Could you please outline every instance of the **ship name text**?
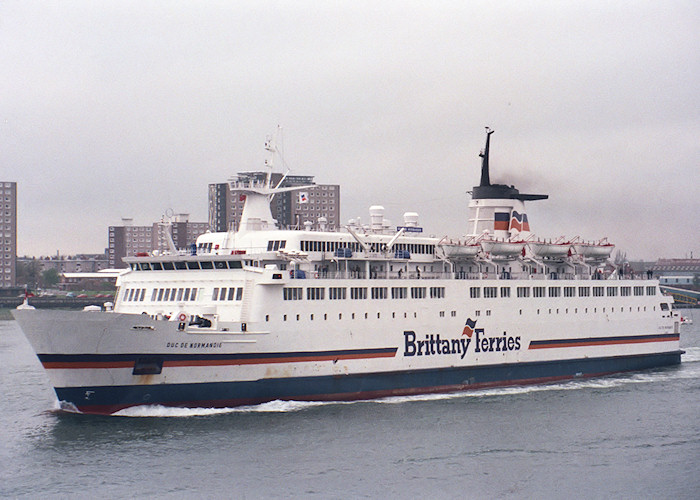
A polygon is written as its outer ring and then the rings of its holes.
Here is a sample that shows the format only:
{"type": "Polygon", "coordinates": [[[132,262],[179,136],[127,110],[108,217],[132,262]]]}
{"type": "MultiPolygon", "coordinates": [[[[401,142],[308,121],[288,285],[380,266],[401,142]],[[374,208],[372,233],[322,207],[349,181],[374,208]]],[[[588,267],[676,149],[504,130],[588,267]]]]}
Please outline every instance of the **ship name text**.
{"type": "Polygon", "coordinates": [[[193,349],[202,348],[221,348],[224,344],[221,342],[210,342],[206,343],[200,342],[168,342],[166,345],[167,348],[193,349]]]}

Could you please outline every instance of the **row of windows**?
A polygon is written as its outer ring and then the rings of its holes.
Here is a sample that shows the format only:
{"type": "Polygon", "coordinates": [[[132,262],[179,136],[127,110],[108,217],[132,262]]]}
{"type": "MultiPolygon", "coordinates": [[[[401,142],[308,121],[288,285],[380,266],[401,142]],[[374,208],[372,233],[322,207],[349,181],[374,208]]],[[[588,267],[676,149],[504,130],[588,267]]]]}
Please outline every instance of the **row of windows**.
{"type": "Polygon", "coordinates": [[[338,287],[330,287],[329,290],[329,299],[332,300],[345,300],[346,298],[346,294],[347,290],[346,288],[338,287]]]}
{"type": "Polygon", "coordinates": [[[141,263],[130,263],[131,270],[142,271],[177,270],[198,270],[202,269],[206,270],[213,269],[242,269],[242,264],[240,260],[234,260],[230,261],[185,261],[141,263]]]}
{"type": "Polygon", "coordinates": [[[320,287],[311,287],[307,288],[307,300],[323,300],[324,298],[325,293],[325,289],[320,287]]]}
{"type": "Polygon", "coordinates": [[[301,241],[301,251],[308,252],[333,252],[338,249],[343,248],[349,248],[353,253],[361,251],[361,245],[356,242],[343,242],[335,241],[331,242],[321,241],[301,241]]]}
{"type": "MultiPolygon", "coordinates": [[[[599,312],[597,307],[592,308],[575,308],[571,309],[550,308],[547,310],[536,309],[536,315],[547,314],[596,314],[599,312]]],[[[358,314],[353,312],[351,313],[338,313],[338,320],[342,320],[345,317],[353,320],[359,318],[369,319],[371,315],[367,312],[358,314]]],[[[633,312],[633,307],[621,307],[601,308],[601,313],[618,313],[633,312]]],[[[402,312],[403,318],[408,318],[411,314],[413,318],[417,318],[418,312],[402,312]]],[[[647,311],[647,306],[639,307],[635,308],[637,312],[647,311]]],[[[442,318],[448,317],[445,311],[439,311],[438,316],[442,318]]],[[[298,321],[302,320],[300,314],[290,315],[298,321]]],[[[481,317],[481,310],[474,311],[474,317],[481,317]]],[[[309,320],[313,321],[317,315],[312,312],[309,316],[309,320]]],[[[457,317],[457,311],[452,310],[449,317],[457,317]]],[[[325,312],[322,316],[323,320],[328,320],[329,314],[325,312]]],[[[376,311],[376,318],[381,319],[382,313],[376,311]]],[[[391,318],[393,319],[397,317],[397,313],[392,311],[391,318]]],[[[486,316],[491,316],[491,310],[484,311],[486,316]]],[[[283,321],[288,321],[288,314],[282,316],[283,321]]],[[[270,316],[266,314],[265,321],[270,321],[270,316]]],[[[656,306],[652,306],[651,309],[656,312],[656,306]]],[[[523,315],[523,310],[519,309],[519,314],[523,315]]],[[[665,304],[661,304],[663,310],[665,304]]],[[[371,316],[374,317],[374,312],[371,316]]]]}
{"type": "MultiPolygon", "coordinates": [[[[192,301],[196,300],[197,292],[197,288],[156,288],[152,290],[151,301],[192,301]]],[[[127,288],[124,291],[122,300],[126,302],[142,302],[145,300],[146,288],[127,288]]]]}
{"type": "Polygon", "coordinates": [[[217,301],[222,301],[226,300],[230,301],[234,300],[234,298],[238,301],[242,300],[243,292],[243,288],[230,287],[230,288],[222,287],[224,288],[214,288],[212,294],[212,300],[217,301]]]}
{"type": "MultiPolygon", "coordinates": [[[[346,312],[345,317],[353,320],[356,319],[356,316],[362,317],[362,315],[357,315],[355,312],[347,314],[346,312]]],[[[296,321],[300,321],[301,317],[300,313],[295,315],[289,315],[295,317],[296,321]]],[[[309,318],[312,322],[315,318],[315,314],[313,313],[309,315],[309,318]]],[[[285,313],[282,317],[283,321],[287,321],[289,316],[285,313]]],[[[363,317],[365,319],[369,319],[369,313],[365,312],[363,317]]],[[[322,316],[324,320],[328,320],[328,314],[324,313],[322,316]]],[[[338,319],[341,320],[343,319],[343,313],[338,313],[338,319]]],[[[376,315],[377,319],[381,319],[381,313],[377,311],[376,315]]],[[[440,317],[445,317],[445,311],[440,311],[440,317]]],[[[451,317],[456,317],[456,311],[451,311],[451,317]]],[[[397,316],[396,312],[392,312],[391,315],[392,318],[396,318],[397,316]]],[[[270,316],[266,314],[265,321],[270,321],[270,316]]],[[[408,317],[408,313],[404,312],[402,317],[407,318],[408,317]]],[[[417,313],[413,311],[412,316],[417,319],[417,313]]]]}
{"type": "MultiPolygon", "coordinates": [[[[596,297],[631,296],[633,292],[635,296],[643,296],[646,289],[646,294],[650,296],[657,295],[655,286],[640,286],[630,287],[626,286],[592,287],[585,286],[577,287],[560,287],[556,286],[546,287],[517,287],[516,291],[519,298],[527,298],[532,296],[537,298],[546,297],[577,297],[590,297],[592,288],[592,296],[596,297]]],[[[490,287],[470,287],[469,294],[471,298],[481,298],[482,293],[484,298],[511,297],[511,287],[490,287]]],[[[303,300],[303,288],[285,288],[283,292],[284,300],[303,300]]],[[[367,299],[368,295],[367,287],[350,287],[350,297],[353,301],[367,299]]],[[[371,287],[369,295],[372,299],[387,299],[389,295],[387,287],[371,287]]],[[[324,288],[307,288],[307,300],[321,300],[325,299],[324,288]]],[[[409,296],[408,287],[391,287],[390,295],[392,299],[404,299],[409,296]]],[[[346,289],[339,287],[330,287],[329,300],[344,300],[346,296],[346,289]]],[[[427,296],[428,289],[424,287],[410,287],[410,295],[411,299],[421,299],[427,296]]],[[[430,298],[445,298],[445,287],[429,287],[429,294],[430,298]]]]}
{"type": "MultiPolygon", "coordinates": [[[[625,313],[625,307],[619,307],[616,311],[616,307],[601,307],[601,313],[614,313],[616,312],[625,313]]],[[[598,313],[598,307],[589,308],[585,307],[580,311],[584,314],[593,313],[598,313]]],[[[549,308],[547,311],[548,314],[560,314],[560,308],[554,308],[556,309],[549,308]]],[[[647,312],[647,306],[637,306],[636,311],[639,312],[647,312]]],[[[570,314],[569,307],[561,310],[561,313],[566,314],[570,314]]],[[[661,307],[662,310],[668,310],[668,305],[662,302],[661,307]]],[[[574,314],[578,314],[580,309],[574,308],[571,312],[574,314]]],[[[633,307],[629,306],[627,309],[628,312],[633,312],[633,307]]],[[[536,314],[541,314],[541,310],[537,308],[536,314]]],[[[656,311],[656,306],[652,306],[651,310],[656,311]]],[[[522,310],[520,310],[520,314],[522,315],[522,310]]]]}
{"type": "MultiPolygon", "coordinates": [[[[534,297],[561,297],[563,292],[563,297],[587,297],[591,296],[591,288],[593,297],[633,296],[644,296],[646,287],[646,295],[651,296],[656,295],[656,286],[636,286],[632,287],[628,286],[594,286],[596,287],[584,286],[577,287],[571,286],[567,286],[563,287],[555,286],[546,287],[542,286],[534,287],[516,287],[517,297],[521,298],[534,297]]],[[[483,298],[495,298],[499,296],[499,287],[483,287],[483,298]]],[[[481,298],[482,287],[470,287],[470,298],[481,298]]],[[[511,287],[500,287],[500,297],[511,297],[511,287]]]]}
{"type": "MultiPolygon", "coordinates": [[[[283,300],[302,300],[304,296],[302,287],[285,287],[283,290],[283,300]]],[[[325,297],[325,289],[320,287],[310,287],[306,289],[306,300],[323,300],[325,297]]],[[[347,289],[342,287],[329,287],[329,300],[345,300],[347,297],[347,289]]],[[[363,300],[368,298],[368,287],[350,287],[350,298],[353,300],[363,300]]],[[[372,299],[387,299],[389,296],[389,287],[371,287],[369,295],[372,299]]],[[[404,299],[408,297],[408,287],[391,287],[390,292],[392,299],[404,299]]],[[[425,298],[427,295],[427,287],[410,287],[410,296],[415,299],[425,298]]],[[[445,298],[445,287],[429,287],[429,296],[432,298],[445,298]]]]}
{"type": "MultiPolygon", "coordinates": [[[[195,301],[197,294],[197,288],[157,288],[152,290],[151,301],[195,301]]],[[[212,292],[212,300],[216,301],[233,300],[242,301],[243,288],[239,287],[221,288],[216,287],[212,292]]],[[[617,296],[619,288],[621,296],[629,296],[632,291],[630,287],[593,287],[593,296],[603,296],[604,291],[609,296],[617,296]]],[[[533,297],[561,297],[562,287],[532,287],[533,297]]],[[[144,301],[146,292],[145,288],[124,289],[123,299],[125,302],[144,301]]],[[[283,300],[302,300],[304,288],[298,287],[284,287],[283,292],[283,300]]],[[[307,287],[306,292],[306,300],[325,300],[325,287],[307,287]]],[[[363,300],[368,298],[368,287],[350,287],[350,296],[351,300],[363,300]]],[[[345,300],[347,296],[347,289],[343,287],[329,287],[329,300],[345,300]]],[[[388,287],[371,287],[369,296],[373,299],[386,299],[390,296],[388,287]]],[[[408,297],[408,287],[391,287],[391,299],[404,299],[408,297]]],[[[428,287],[410,287],[410,297],[414,299],[421,299],[427,297],[428,287]]],[[[429,298],[445,298],[445,287],[429,287],[429,298]]],[[[494,298],[498,296],[499,287],[483,287],[484,298],[494,298]]],[[[530,297],[531,287],[517,287],[517,297],[530,297]]],[[[574,297],[577,291],[576,287],[563,287],[565,297],[574,297]]],[[[480,298],[481,287],[470,287],[470,298],[480,298]]],[[[590,287],[578,287],[579,296],[590,296],[590,287]]],[[[500,297],[510,297],[510,287],[500,287],[500,297]]],[[[655,295],[656,290],[654,286],[649,286],[645,288],[648,295],[655,295]]],[[[643,294],[644,287],[633,287],[636,296],[638,291],[643,294]]]]}
{"type": "Polygon", "coordinates": [[[303,288],[283,288],[283,300],[303,300],[303,288]]]}
{"type": "MultiPolygon", "coordinates": [[[[152,230],[152,226],[118,226],[121,227],[125,227],[126,232],[129,233],[137,232],[142,232],[146,231],[149,232],[152,230]]],[[[115,226],[110,226],[109,229],[110,235],[113,235],[115,230],[115,226]]]]}
{"type": "Polygon", "coordinates": [[[123,300],[128,302],[135,301],[143,301],[145,297],[146,289],[125,289],[123,297],[123,300]]]}
{"type": "Polygon", "coordinates": [[[197,296],[197,288],[161,288],[159,289],[154,289],[151,297],[151,301],[195,301],[197,296]]]}
{"type": "Polygon", "coordinates": [[[435,251],[435,245],[421,244],[414,244],[398,243],[392,246],[394,250],[403,251],[407,251],[411,253],[426,254],[432,255],[435,251]]]}
{"type": "MultiPolygon", "coordinates": [[[[211,253],[212,248],[214,243],[210,242],[208,243],[201,243],[197,246],[197,250],[202,252],[205,253],[211,253]]],[[[216,249],[220,248],[217,244],[216,249]]]]}
{"type": "MultiPolygon", "coordinates": [[[[327,204],[335,205],[334,200],[324,200],[320,198],[316,198],[309,196],[306,200],[299,203],[296,205],[329,205],[327,204]]],[[[329,197],[325,192],[320,196],[325,197],[329,197]]],[[[277,203],[280,205],[282,203],[277,203]]]]}
{"type": "MultiPolygon", "coordinates": [[[[353,253],[363,252],[363,247],[357,242],[323,241],[301,241],[301,251],[308,252],[333,252],[339,249],[349,248],[353,253]]],[[[407,251],[411,254],[425,254],[432,255],[435,250],[435,245],[421,244],[406,244],[402,243],[393,245],[393,251],[407,251]]],[[[382,251],[385,246],[385,243],[369,243],[370,252],[377,252],[382,251]]],[[[270,249],[268,242],[268,251],[270,249]]]]}
{"type": "Polygon", "coordinates": [[[280,249],[284,249],[286,246],[286,240],[270,240],[269,242],[268,240],[267,250],[270,251],[276,251],[280,249]]]}

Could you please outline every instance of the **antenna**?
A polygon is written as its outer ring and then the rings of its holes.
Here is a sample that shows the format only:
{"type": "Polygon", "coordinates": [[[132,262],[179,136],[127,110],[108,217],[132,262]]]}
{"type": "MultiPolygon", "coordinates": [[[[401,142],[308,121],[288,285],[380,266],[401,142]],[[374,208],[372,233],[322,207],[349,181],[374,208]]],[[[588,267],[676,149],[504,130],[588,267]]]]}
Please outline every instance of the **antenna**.
{"type": "MultiPolygon", "coordinates": [[[[268,169],[266,184],[267,189],[271,187],[271,183],[272,171],[274,167],[274,162],[275,154],[278,154],[282,160],[283,167],[286,166],[282,153],[281,147],[282,141],[282,127],[278,125],[274,139],[272,136],[267,136],[264,147],[270,153],[270,157],[264,161],[268,169]]],[[[275,187],[279,187],[281,182],[275,187]]]]}
{"type": "MultiPolygon", "coordinates": [[[[277,131],[277,135],[278,139],[275,144],[268,148],[269,139],[266,143],[266,148],[273,153],[277,153],[282,163],[282,165],[285,169],[285,173],[280,180],[274,187],[275,190],[280,187],[288,175],[291,170],[287,164],[284,158],[283,149],[283,137],[282,135],[283,131],[282,127],[278,125],[277,131]]],[[[274,199],[275,193],[273,193],[270,198],[270,202],[274,199]]],[[[268,187],[270,187],[270,183],[268,183],[268,187]]]]}
{"type": "Polygon", "coordinates": [[[174,210],[171,208],[167,208],[159,224],[159,251],[164,253],[167,249],[172,254],[176,254],[177,250],[172,237],[172,221],[174,214],[174,210]]]}
{"type": "Polygon", "coordinates": [[[274,155],[277,150],[272,136],[267,136],[264,146],[266,150],[270,153],[269,158],[265,159],[264,163],[268,169],[266,181],[266,187],[269,188],[271,183],[271,178],[272,172],[274,165],[274,155]]]}

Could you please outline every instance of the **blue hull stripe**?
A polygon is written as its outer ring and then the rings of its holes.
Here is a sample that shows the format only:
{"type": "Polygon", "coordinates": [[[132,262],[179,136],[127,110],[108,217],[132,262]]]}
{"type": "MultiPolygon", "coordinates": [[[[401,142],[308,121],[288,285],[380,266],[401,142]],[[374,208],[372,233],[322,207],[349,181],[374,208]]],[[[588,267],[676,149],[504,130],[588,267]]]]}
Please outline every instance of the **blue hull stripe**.
{"type": "Polygon", "coordinates": [[[263,379],[255,381],[86,387],[55,388],[59,400],[70,402],[82,412],[108,414],[130,406],[146,404],[158,404],[168,406],[204,407],[226,407],[261,403],[274,400],[353,400],[387,396],[456,391],[486,387],[513,385],[562,380],[578,377],[587,377],[680,364],[681,350],[664,353],[498,365],[434,369],[348,375],[263,379]]]}
{"type": "Polygon", "coordinates": [[[679,340],[679,334],[674,333],[668,334],[657,334],[618,336],[612,337],[608,336],[604,337],[589,337],[569,339],[559,339],[537,340],[531,341],[529,345],[529,349],[534,349],[558,347],[573,347],[603,345],[620,344],[677,341],[679,340]]]}
{"type": "Polygon", "coordinates": [[[396,346],[386,348],[353,349],[345,350],[280,352],[264,353],[248,353],[226,354],[222,353],[206,354],[191,354],[187,353],[167,354],[150,353],[128,354],[38,354],[38,357],[45,369],[54,369],[126,367],[133,366],[133,363],[144,356],[157,357],[163,361],[164,366],[177,366],[198,365],[274,363],[304,361],[317,361],[337,359],[388,357],[394,357],[397,350],[396,346]]]}

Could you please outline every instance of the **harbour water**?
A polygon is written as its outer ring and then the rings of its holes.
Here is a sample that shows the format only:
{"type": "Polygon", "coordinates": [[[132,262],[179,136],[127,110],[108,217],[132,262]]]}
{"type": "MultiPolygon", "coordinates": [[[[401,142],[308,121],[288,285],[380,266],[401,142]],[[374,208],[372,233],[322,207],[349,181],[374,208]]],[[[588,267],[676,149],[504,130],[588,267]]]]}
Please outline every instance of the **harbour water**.
{"type": "Polygon", "coordinates": [[[560,384],[348,403],[275,402],[255,407],[222,410],[146,408],[126,410],[118,418],[61,413],[47,378],[15,321],[0,321],[0,498],[112,498],[135,497],[164,498],[571,498],[698,498],[700,480],[700,310],[684,310],[696,323],[682,328],[681,345],[686,351],[679,367],[560,384]]]}

